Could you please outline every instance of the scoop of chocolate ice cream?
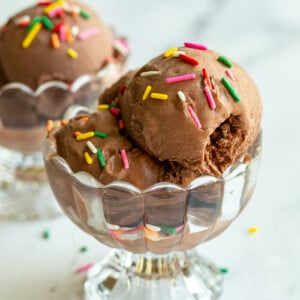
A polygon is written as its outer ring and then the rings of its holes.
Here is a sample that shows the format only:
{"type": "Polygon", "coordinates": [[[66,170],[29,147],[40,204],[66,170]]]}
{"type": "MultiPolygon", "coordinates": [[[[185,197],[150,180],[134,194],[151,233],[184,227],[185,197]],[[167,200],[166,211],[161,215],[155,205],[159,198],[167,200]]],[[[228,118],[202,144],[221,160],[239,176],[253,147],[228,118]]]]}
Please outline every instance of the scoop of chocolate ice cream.
{"type": "Polygon", "coordinates": [[[124,93],[119,95],[118,99],[126,129],[132,140],[142,149],[159,160],[171,162],[175,168],[183,167],[201,174],[219,175],[251,145],[259,132],[262,110],[261,99],[258,90],[250,76],[238,65],[227,58],[211,50],[201,50],[190,47],[181,47],[172,50],[153,59],[135,73],[124,93]]]}
{"type": "Polygon", "coordinates": [[[113,56],[113,50],[112,35],[110,31],[100,18],[90,9],[81,3],[73,1],[52,1],[51,6],[54,2],[59,4],[57,14],[51,15],[55,12],[55,8],[47,10],[48,6],[35,5],[18,13],[10,19],[3,27],[0,34],[0,58],[1,84],[13,82],[18,82],[26,84],[35,90],[41,84],[48,81],[57,80],[70,83],[82,74],[94,74],[105,64],[106,59],[113,56]],[[43,26],[27,47],[24,46],[24,41],[32,29],[35,20],[43,26]],[[54,46],[53,35],[56,35],[58,47],[54,46]],[[72,52],[76,57],[72,58],[72,52]]]}

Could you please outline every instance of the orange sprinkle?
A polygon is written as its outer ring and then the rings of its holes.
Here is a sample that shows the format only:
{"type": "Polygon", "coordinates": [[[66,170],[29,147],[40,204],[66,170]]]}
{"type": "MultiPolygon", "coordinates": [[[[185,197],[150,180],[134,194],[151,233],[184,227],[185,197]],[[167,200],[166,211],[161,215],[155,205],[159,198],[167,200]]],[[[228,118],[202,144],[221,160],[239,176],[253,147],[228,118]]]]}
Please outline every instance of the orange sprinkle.
{"type": "Polygon", "coordinates": [[[59,38],[57,34],[58,33],[53,33],[51,36],[51,46],[55,49],[61,48],[60,47],[60,43],[59,38]]]}
{"type": "Polygon", "coordinates": [[[68,121],[63,119],[62,121],[61,119],[61,125],[63,126],[67,125],[68,121]]]}
{"type": "Polygon", "coordinates": [[[87,117],[83,117],[79,119],[79,121],[84,122],[88,121],[90,119],[87,117]]]}
{"type": "Polygon", "coordinates": [[[144,231],[145,235],[151,236],[154,237],[158,237],[161,235],[159,233],[151,230],[145,227],[144,226],[144,231]]]}
{"type": "Polygon", "coordinates": [[[112,57],[108,57],[105,59],[106,63],[112,63],[116,62],[116,58],[112,57]]]}
{"type": "Polygon", "coordinates": [[[53,129],[54,125],[54,124],[52,120],[48,120],[47,123],[46,129],[48,133],[49,132],[53,129]]]}
{"type": "Polygon", "coordinates": [[[120,129],[122,129],[126,126],[124,126],[124,122],[121,118],[118,123],[120,129]]]}
{"type": "Polygon", "coordinates": [[[73,36],[71,31],[69,27],[67,25],[66,27],[66,33],[67,43],[71,44],[72,43],[74,42],[73,36]]]}
{"type": "Polygon", "coordinates": [[[75,130],[74,135],[76,137],[82,134],[81,133],[80,131],[76,131],[75,130]]]}

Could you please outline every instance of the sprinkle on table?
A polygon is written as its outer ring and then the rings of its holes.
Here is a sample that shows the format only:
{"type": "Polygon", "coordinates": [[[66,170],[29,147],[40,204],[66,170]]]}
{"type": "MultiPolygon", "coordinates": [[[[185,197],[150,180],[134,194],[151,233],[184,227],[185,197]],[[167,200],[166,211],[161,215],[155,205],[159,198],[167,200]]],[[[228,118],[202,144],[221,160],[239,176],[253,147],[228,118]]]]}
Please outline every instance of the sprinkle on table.
{"type": "Polygon", "coordinates": [[[157,75],[161,72],[160,71],[156,71],[152,70],[153,71],[149,71],[141,72],[140,75],[142,77],[146,77],[150,76],[157,75]]]}
{"type": "Polygon", "coordinates": [[[215,100],[214,99],[210,89],[208,86],[205,86],[204,88],[204,92],[206,96],[207,100],[208,103],[210,108],[213,110],[217,109],[216,108],[215,100]]]}
{"type": "Polygon", "coordinates": [[[219,56],[218,58],[218,62],[219,61],[225,65],[230,68],[232,67],[232,63],[227,58],[223,56],[219,56]]]}
{"type": "Polygon", "coordinates": [[[196,75],[192,73],[193,74],[179,75],[181,76],[170,77],[165,79],[165,82],[168,83],[172,83],[184,81],[189,80],[195,79],[196,77],[196,75]]]}
{"type": "Polygon", "coordinates": [[[236,80],[231,70],[230,69],[227,69],[226,71],[225,69],[225,73],[229,79],[231,79],[233,82],[236,81],[236,80]]]}
{"type": "Polygon", "coordinates": [[[185,47],[201,50],[208,50],[208,47],[207,46],[203,44],[199,44],[190,42],[185,42],[184,45],[185,47]]]}
{"type": "Polygon", "coordinates": [[[236,102],[240,102],[240,100],[241,100],[239,96],[233,87],[228,80],[224,77],[221,78],[222,82],[226,88],[232,96],[236,102]]]}
{"type": "Polygon", "coordinates": [[[70,48],[67,50],[67,54],[73,59],[77,59],[78,58],[78,54],[74,49],[70,48]]]}
{"type": "Polygon", "coordinates": [[[230,271],[226,268],[222,267],[219,269],[220,273],[225,274],[226,274],[230,271]]]}
{"type": "Polygon", "coordinates": [[[50,231],[48,230],[44,230],[42,234],[42,236],[45,240],[49,240],[51,235],[50,236],[50,231]]]}
{"type": "Polygon", "coordinates": [[[95,133],[92,131],[88,131],[90,132],[82,133],[76,137],[76,140],[79,141],[87,139],[95,136],[95,133]]]}
{"type": "Polygon", "coordinates": [[[88,152],[84,152],[84,157],[87,164],[91,165],[93,163],[93,159],[91,157],[88,152]]]}
{"type": "Polygon", "coordinates": [[[100,165],[104,168],[106,166],[106,162],[101,149],[97,149],[97,155],[100,165]]]}
{"type": "Polygon", "coordinates": [[[80,248],[80,252],[83,253],[84,253],[88,251],[88,247],[87,246],[83,246],[80,248]]]}
{"type": "Polygon", "coordinates": [[[205,77],[206,83],[211,90],[212,88],[212,84],[210,78],[208,74],[208,72],[206,68],[204,68],[203,67],[202,72],[204,79],[205,77]]]}
{"type": "Polygon", "coordinates": [[[179,54],[179,58],[180,58],[186,62],[194,66],[200,65],[199,64],[198,60],[194,59],[194,58],[189,56],[185,54],[179,54]]]}
{"type": "Polygon", "coordinates": [[[179,98],[182,102],[186,102],[186,98],[185,94],[181,91],[178,91],[177,94],[179,98]]]}
{"type": "Polygon", "coordinates": [[[99,33],[99,29],[95,27],[91,28],[85,31],[79,33],[77,37],[80,40],[85,40],[94,36],[98,34],[99,33]]]}
{"type": "Polygon", "coordinates": [[[129,164],[127,154],[125,149],[123,149],[119,152],[121,152],[121,157],[123,164],[124,169],[129,169],[129,164]]]}
{"type": "Polygon", "coordinates": [[[83,273],[87,271],[92,267],[93,267],[94,264],[93,263],[89,263],[81,267],[79,267],[76,271],[76,273],[83,273]]]}
{"type": "Polygon", "coordinates": [[[188,111],[192,119],[197,127],[197,128],[201,129],[201,127],[202,127],[197,115],[193,109],[191,105],[188,105],[188,111]]]}
{"type": "Polygon", "coordinates": [[[255,226],[253,226],[248,229],[248,233],[251,235],[257,234],[260,230],[259,227],[255,226]]]}
{"type": "Polygon", "coordinates": [[[176,47],[172,47],[174,48],[171,48],[165,51],[164,53],[164,57],[167,57],[165,58],[172,56],[172,54],[176,51],[178,51],[178,48],[176,47]]]}
{"type": "Polygon", "coordinates": [[[60,48],[60,43],[59,38],[57,34],[58,33],[52,33],[51,36],[51,44],[52,48],[56,49],[60,48]]]}
{"type": "Polygon", "coordinates": [[[36,23],[33,27],[27,34],[24,40],[23,39],[22,47],[26,49],[27,48],[29,48],[31,44],[42,28],[42,24],[39,22],[40,23],[36,23]]]}
{"type": "Polygon", "coordinates": [[[159,93],[151,93],[150,96],[151,98],[161,100],[166,100],[168,99],[168,95],[167,94],[159,93]]]}
{"type": "Polygon", "coordinates": [[[152,86],[151,85],[147,85],[143,94],[142,99],[144,102],[146,100],[150,93],[152,89],[152,86]]]}

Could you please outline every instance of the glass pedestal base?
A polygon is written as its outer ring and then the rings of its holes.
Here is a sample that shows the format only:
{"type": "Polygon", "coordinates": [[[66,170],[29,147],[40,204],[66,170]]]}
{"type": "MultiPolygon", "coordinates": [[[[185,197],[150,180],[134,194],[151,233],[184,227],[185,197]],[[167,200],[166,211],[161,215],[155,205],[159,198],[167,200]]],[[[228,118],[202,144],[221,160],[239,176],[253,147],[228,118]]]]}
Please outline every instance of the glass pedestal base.
{"type": "Polygon", "coordinates": [[[160,299],[165,300],[211,300],[218,299],[222,290],[223,277],[219,270],[215,265],[198,255],[196,251],[180,252],[171,253],[166,255],[155,255],[151,254],[141,255],[134,254],[124,251],[114,250],[109,256],[89,270],[88,274],[88,278],[84,286],[85,300],[156,300],[160,299]]]}
{"type": "Polygon", "coordinates": [[[25,154],[13,151],[6,148],[0,147],[0,220],[24,220],[48,218],[52,218],[61,215],[61,211],[56,201],[48,184],[41,153],[25,154]]]}

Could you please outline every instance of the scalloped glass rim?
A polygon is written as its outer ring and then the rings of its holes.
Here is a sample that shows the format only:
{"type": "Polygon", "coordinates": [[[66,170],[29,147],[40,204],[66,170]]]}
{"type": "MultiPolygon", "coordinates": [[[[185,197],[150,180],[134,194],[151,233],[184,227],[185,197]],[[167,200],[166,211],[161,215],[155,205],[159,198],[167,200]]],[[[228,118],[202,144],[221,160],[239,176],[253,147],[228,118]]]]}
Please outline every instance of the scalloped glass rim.
{"type": "Polygon", "coordinates": [[[113,71],[117,71],[118,67],[122,66],[125,62],[113,62],[108,64],[103,68],[98,71],[95,75],[83,74],[73,81],[71,85],[68,84],[62,81],[50,81],[45,83],[41,85],[35,90],[25,84],[17,82],[10,83],[3,85],[0,89],[0,96],[4,92],[10,90],[20,90],[25,93],[33,96],[34,97],[38,97],[47,90],[54,87],[65,91],[69,91],[73,93],[77,92],[85,85],[95,80],[105,78],[109,73],[113,71]]]}

